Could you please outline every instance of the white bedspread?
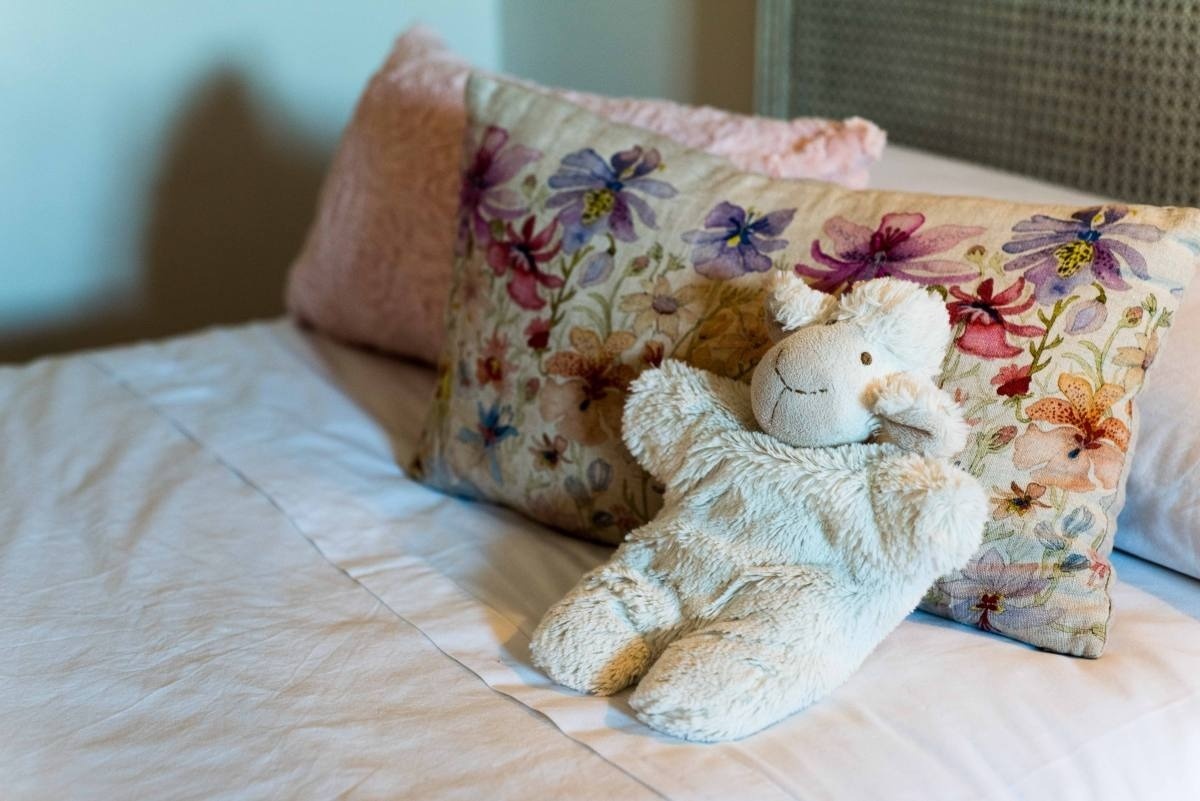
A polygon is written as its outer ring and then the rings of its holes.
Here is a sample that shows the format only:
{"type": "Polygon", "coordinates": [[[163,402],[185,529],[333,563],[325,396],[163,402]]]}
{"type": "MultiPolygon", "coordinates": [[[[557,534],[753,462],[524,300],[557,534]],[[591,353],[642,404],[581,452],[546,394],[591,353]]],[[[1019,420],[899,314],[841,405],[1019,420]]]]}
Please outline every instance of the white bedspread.
{"type": "MultiPolygon", "coordinates": [[[[542,610],[605,552],[547,531],[505,511],[446,498],[406,480],[393,461],[412,452],[430,372],[312,340],[280,321],[37,365],[0,376],[3,435],[0,668],[0,718],[12,734],[0,744],[0,770],[23,797],[466,797],[550,797],[869,798],[1129,798],[1137,788],[1179,799],[1200,783],[1200,766],[1183,755],[1200,753],[1200,588],[1177,577],[1175,605],[1123,582],[1110,652],[1094,663],[1053,655],[915,614],[833,699],[759,736],[722,747],[685,745],[654,735],[631,719],[622,701],[578,697],[550,686],[527,665],[527,636],[542,610]]],[[[1137,579],[1152,590],[1171,574],[1141,566],[1137,579]]]]}
{"type": "MultiPolygon", "coordinates": [[[[0,372],[0,786],[0,799],[439,798],[523,798],[532,786],[552,797],[654,797],[636,782],[522,707],[493,692],[314,547],[309,533],[354,539],[363,520],[350,496],[361,490],[364,504],[400,480],[381,431],[296,355],[312,356],[300,335],[284,323],[209,334],[135,350],[46,362],[24,370],[0,372]],[[289,497],[263,488],[322,485],[330,516],[346,523],[310,533],[291,519],[289,497]],[[192,427],[201,409],[213,425],[192,427]],[[362,469],[362,475],[346,481],[347,469],[362,469]]],[[[401,392],[396,404],[414,414],[419,404],[401,392]]],[[[403,500],[415,517],[431,501],[403,500]]]]}
{"type": "Polygon", "coordinates": [[[623,700],[580,697],[554,687],[528,666],[527,638],[542,611],[606,553],[602,548],[562,537],[504,510],[453,500],[407,480],[397,466],[412,453],[433,375],[428,370],[330,344],[278,321],[0,371],[0,782],[2,798],[538,798],[1069,799],[1194,798],[1200,782],[1200,582],[1119,556],[1113,632],[1105,657],[1092,662],[1048,654],[919,613],[909,618],[834,697],[766,732],[736,744],[683,745],[652,733],[630,716],[623,700]]]}

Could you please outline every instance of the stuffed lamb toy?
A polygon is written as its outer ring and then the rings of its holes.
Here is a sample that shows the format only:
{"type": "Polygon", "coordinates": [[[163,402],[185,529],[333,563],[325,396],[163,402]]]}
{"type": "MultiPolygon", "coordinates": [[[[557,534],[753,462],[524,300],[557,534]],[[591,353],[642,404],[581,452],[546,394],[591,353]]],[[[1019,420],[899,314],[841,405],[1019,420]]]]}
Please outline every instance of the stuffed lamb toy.
{"type": "Polygon", "coordinates": [[[546,613],[532,639],[533,660],[558,684],[604,696],[639,682],[629,701],[641,721],[662,732],[699,742],[733,739],[751,734],[818,700],[847,679],[880,641],[912,611],[936,577],[963,566],[979,546],[988,505],[979,483],[949,460],[965,443],[966,427],[955,402],[933,382],[951,335],[944,304],[915,284],[886,277],[867,281],[838,298],[810,289],[796,275],[776,274],[769,283],[766,306],[775,341],[746,385],[670,360],[635,380],[624,410],[624,440],[642,466],[665,485],[665,505],[654,520],[632,532],[608,562],[587,574],[569,594],[546,613]]]}

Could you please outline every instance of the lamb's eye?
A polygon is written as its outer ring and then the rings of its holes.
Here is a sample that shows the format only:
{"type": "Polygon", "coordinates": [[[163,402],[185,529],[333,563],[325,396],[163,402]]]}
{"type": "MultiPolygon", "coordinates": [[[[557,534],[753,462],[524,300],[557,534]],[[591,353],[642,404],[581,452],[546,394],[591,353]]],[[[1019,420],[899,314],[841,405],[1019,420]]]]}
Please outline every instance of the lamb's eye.
{"type": "Polygon", "coordinates": [[[872,364],[873,359],[871,354],[868,352],[861,352],[860,359],[863,365],[868,365],[872,364]]]}

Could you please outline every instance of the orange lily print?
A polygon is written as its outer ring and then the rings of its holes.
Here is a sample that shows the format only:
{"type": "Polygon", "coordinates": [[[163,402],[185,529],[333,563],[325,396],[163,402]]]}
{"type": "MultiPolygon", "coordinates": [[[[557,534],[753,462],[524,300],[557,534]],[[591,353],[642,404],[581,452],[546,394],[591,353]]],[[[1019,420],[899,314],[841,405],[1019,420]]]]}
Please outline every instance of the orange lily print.
{"type": "Polygon", "coordinates": [[[1025,432],[1014,441],[1014,464],[1020,469],[1031,470],[1034,482],[1084,493],[1098,486],[1108,490],[1114,489],[1119,479],[1130,437],[1129,429],[1124,423],[1109,414],[1111,408],[1127,391],[1119,385],[1105,383],[1096,390],[1084,376],[1063,373],[1058,380],[1058,387],[1064,398],[1042,398],[1027,409],[1032,421],[1025,432]],[[1051,423],[1051,428],[1044,430],[1035,422],[1051,423]]]}
{"type": "Polygon", "coordinates": [[[544,419],[555,423],[558,433],[571,440],[592,446],[611,440],[619,440],[624,394],[637,372],[621,360],[621,355],[636,343],[636,337],[629,331],[612,332],[604,341],[594,330],[574,326],[568,333],[572,350],[561,350],[547,358],[546,373],[566,380],[548,380],[540,394],[539,409],[544,419]]]}

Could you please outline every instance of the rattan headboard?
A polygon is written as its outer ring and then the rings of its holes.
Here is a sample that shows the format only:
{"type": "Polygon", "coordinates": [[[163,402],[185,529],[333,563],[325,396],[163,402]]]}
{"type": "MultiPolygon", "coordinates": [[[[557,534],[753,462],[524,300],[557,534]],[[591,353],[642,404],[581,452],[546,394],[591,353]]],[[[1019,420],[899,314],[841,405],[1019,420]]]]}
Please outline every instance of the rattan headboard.
{"type": "Polygon", "coordinates": [[[759,0],[757,100],[759,112],[774,115],[866,116],[887,129],[891,141],[999,167],[1128,201],[1200,205],[1200,1],[1136,0],[759,0]]]}

